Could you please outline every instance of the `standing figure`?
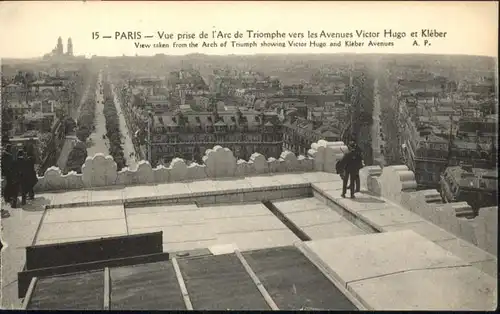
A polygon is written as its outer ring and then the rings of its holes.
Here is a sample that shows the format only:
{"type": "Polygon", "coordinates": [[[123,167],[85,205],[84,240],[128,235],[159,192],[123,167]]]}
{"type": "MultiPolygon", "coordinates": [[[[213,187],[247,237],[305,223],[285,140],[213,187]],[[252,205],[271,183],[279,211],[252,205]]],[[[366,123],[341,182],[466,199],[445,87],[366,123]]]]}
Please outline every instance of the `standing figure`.
{"type": "Polygon", "coordinates": [[[21,198],[22,200],[21,205],[25,205],[26,203],[26,197],[28,193],[28,185],[29,187],[26,168],[27,164],[26,157],[24,150],[20,149],[17,154],[16,167],[17,172],[19,180],[17,193],[16,194],[16,200],[17,202],[17,197],[20,193],[21,194],[21,198]]]}
{"type": "Polygon", "coordinates": [[[342,192],[341,196],[345,197],[346,192],[348,183],[350,181],[349,187],[351,195],[351,198],[355,198],[355,184],[356,186],[356,192],[359,191],[359,171],[362,167],[362,158],[361,153],[357,146],[355,142],[351,142],[348,146],[349,150],[338,163],[336,166],[341,175],[343,182],[342,192]]]}
{"type": "Polygon", "coordinates": [[[14,159],[11,152],[12,148],[11,144],[5,144],[2,154],[1,165],[1,174],[2,178],[6,183],[2,183],[2,196],[6,203],[10,203],[12,198],[12,180],[13,182],[12,174],[12,170],[14,159]]]}
{"type": "Polygon", "coordinates": [[[19,155],[23,151],[19,151],[15,159],[13,158],[8,175],[11,177],[7,179],[9,188],[8,189],[8,194],[12,209],[13,208],[17,208],[18,197],[21,191],[21,185],[22,179],[20,170],[22,169],[24,162],[23,160],[19,161],[18,159],[19,155]]]}
{"type": "Polygon", "coordinates": [[[364,165],[362,156],[362,152],[358,145],[354,142],[353,142],[351,146],[355,156],[355,161],[353,167],[353,175],[352,180],[354,184],[355,189],[355,193],[360,192],[360,179],[359,172],[361,168],[363,168],[364,165]]]}
{"type": "Polygon", "coordinates": [[[33,200],[35,195],[34,191],[34,187],[38,181],[37,175],[35,169],[36,157],[33,146],[29,146],[26,148],[25,161],[25,167],[23,171],[25,179],[24,186],[24,191],[28,194],[28,199],[33,200]]]}

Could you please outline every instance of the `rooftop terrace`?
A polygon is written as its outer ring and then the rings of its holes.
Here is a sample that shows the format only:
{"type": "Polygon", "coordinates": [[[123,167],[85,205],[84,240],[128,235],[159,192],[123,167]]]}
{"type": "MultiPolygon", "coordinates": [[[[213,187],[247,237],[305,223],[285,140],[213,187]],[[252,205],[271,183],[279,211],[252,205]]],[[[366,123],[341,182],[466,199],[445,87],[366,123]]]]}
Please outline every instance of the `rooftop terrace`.
{"type": "Polygon", "coordinates": [[[86,160],[82,173],[62,175],[57,168],[48,169],[37,185],[37,199],[20,209],[6,208],[11,216],[2,219],[2,240],[9,246],[2,251],[2,307],[7,308],[50,309],[200,309],[322,309],[345,310],[362,309],[385,310],[485,310],[497,307],[497,207],[482,209],[475,219],[458,218],[456,214],[468,207],[466,203],[441,204],[437,191],[416,191],[414,175],[406,166],[366,167],[361,171],[362,189],[355,199],[340,198],[342,182],[334,171],[336,160],[342,156],[343,143],[320,141],[312,145],[307,158],[286,151],[278,160],[254,154],[249,161],[237,161],[230,150],[219,147],[207,151],[202,165],[187,165],[183,160],[175,159],[169,168],[161,167],[152,169],[147,162],[140,162],[136,172],[125,169],[118,173],[111,157],[98,154],[86,160]],[[109,248],[126,250],[129,256],[91,262],[81,249],[91,241],[117,241],[109,248]],[[138,236],[154,239],[137,247],[124,245],[138,236]],[[62,243],[76,243],[77,254],[62,254],[62,243]]]}

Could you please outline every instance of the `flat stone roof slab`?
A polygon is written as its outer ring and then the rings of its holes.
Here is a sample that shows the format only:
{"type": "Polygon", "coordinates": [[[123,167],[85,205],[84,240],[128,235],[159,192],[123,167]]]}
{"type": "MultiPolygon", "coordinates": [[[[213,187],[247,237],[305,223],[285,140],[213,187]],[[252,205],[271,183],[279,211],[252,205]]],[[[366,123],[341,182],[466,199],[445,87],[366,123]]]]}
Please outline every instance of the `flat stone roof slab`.
{"type": "Polygon", "coordinates": [[[409,211],[403,211],[399,208],[395,207],[390,208],[369,210],[359,212],[358,214],[362,217],[369,221],[373,226],[381,228],[386,226],[395,225],[408,223],[415,222],[421,222],[425,220],[416,214],[409,211]]]}
{"type": "Polygon", "coordinates": [[[444,267],[465,266],[470,264],[453,255],[425,238],[412,231],[400,231],[396,232],[363,235],[357,236],[305,242],[305,245],[315,254],[334,272],[336,277],[345,285],[351,282],[411,270],[444,267]]]}
{"type": "Polygon", "coordinates": [[[473,267],[456,267],[450,268],[430,269],[398,273],[388,276],[384,276],[352,283],[348,285],[348,290],[359,298],[368,309],[383,310],[495,310],[497,306],[497,280],[473,267]]]}
{"type": "Polygon", "coordinates": [[[471,263],[489,260],[495,258],[495,256],[487,252],[480,249],[472,244],[460,239],[456,238],[436,242],[436,244],[464,260],[471,263]]]}
{"type": "Polygon", "coordinates": [[[170,205],[146,206],[142,207],[126,208],[127,217],[134,215],[146,214],[167,213],[182,211],[197,211],[200,209],[194,204],[190,204],[188,205],[170,205]]]}
{"type": "Polygon", "coordinates": [[[428,239],[433,242],[452,239],[456,239],[452,234],[444,230],[433,224],[426,221],[421,221],[419,222],[408,223],[397,225],[392,225],[383,227],[384,231],[390,232],[395,231],[408,230],[412,230],[428,239]]]}
{"type": "Polygon", "coordinates": [[[124,219],[125,217],[123,205],[118,205],[114,206],[103,206],[81,207],[61,208],[47,209],[43,220],[43,224],[54,223],[63,223],[85,221],[103,220],[124,219]]]}
{"type": "Polygon", "coordinates": [[[307,234],[311,239],[315,240],[346,237],[361,235],[365,234],[365,232],[359,228],[348,221],[344,220],[343,221],[326,224],[311,226],[302,227],[301,230],[307,234]]]}
{"type": "Polygon", "coordinates": [[[105,237],[123,235],[127,235],[127,227],[124,219],[112,219],[108,220],[94,220],[74,222],[58,223],[43,223],[37,236],[37,241],[51,240],[58,239],[62,242],[69,242],[76,238],[89,237],[105,237]]]}
{"type": "Polygon", "coordinates": [[[276,247],[289,246],[293,245],[300,240],[294,233],[287,229],[280,230],[277,230],[239,233],[225,234],[220,234],[218,237],[218,244],[233,244],[241,250],[239,251],[246,251],[276,247]]]}
{"type": "Polygon", "coordinates": [[[312,197],[310,198],[305,198],[290,200],[281,200],[273,201],[273,204],[283,213],[303,212],[325,207],[325,203],[316,198],[312,197]]]}

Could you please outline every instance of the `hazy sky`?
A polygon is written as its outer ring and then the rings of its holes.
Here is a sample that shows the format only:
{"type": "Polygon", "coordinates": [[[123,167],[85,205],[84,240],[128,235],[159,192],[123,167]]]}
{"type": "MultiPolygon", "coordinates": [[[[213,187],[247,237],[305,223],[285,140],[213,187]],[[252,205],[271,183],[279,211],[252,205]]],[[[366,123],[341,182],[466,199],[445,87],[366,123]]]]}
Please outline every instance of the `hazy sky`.
{"type": "MultiPolygon", "coordinates": [[[[492,2],[349,2],[203,2],[141,2],[60,1],[30,2],[0,2],[0,57],[19,58],[40,56],[54,49],[58,37],[62,36],[65,49],[68,36],[72,37],[75,55],[153,55],[158,53],[173,54],[200,53],[221,54],[338,52],[407,53],[463,54],[497,56],[498,42],[498,2],[492,2]],[[237,31],[244,32],[250,29],[266,32],[313,32],[354,32],[358,30],[381,32],[386,28],[406,33],[406,38],[395,41],[394,47],[366,47],[368,40],[362,48],[333,47],[319,48],[295,48],[291,47],[281,48],[153,48],[135,48],[135,42],[149,44],[178,42],[159,39],[157,32],[173,33],[194,32],[197,37],[202,30],[211,33],[215,29],[233,34],[237,31]],[[421,33],[421,29],[435,29],[448,33],[445,39],[429,39],[431,46],[414,47],[410,32],[415,31],[421,33]],[[155,35],[155,38],[138,40],[92,39],[92,31],[99,31],[101,35],[114,35],[114,32],[141,31],[143,35],[155,35]]],[[[308,44],[313,39],[305,38],[298,40],[308,44]]],[[[291,38],[267,41],[287,41],[291,38]]],[[[239,40],[250,42],[251,39],[244,38],[239,40]]],[[[212,38],[204,40],[212,43],[212,38]]],[[[328,41],[323,38],[315,41],[328,41]]],[[[424,39],[418,38],[422,45],[424,39]]]]}

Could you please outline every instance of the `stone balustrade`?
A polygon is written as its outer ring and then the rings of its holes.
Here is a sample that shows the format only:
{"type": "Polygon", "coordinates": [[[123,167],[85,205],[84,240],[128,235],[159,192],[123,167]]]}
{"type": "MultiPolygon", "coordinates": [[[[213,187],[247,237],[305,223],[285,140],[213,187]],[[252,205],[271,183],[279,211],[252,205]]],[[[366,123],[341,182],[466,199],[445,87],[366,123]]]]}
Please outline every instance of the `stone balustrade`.
{"type": "Polygon", "coordinates": [[[136,170],[125,168],[118,172],[113,158],[99,153],[92,157],[88,157],[82,167],[82,173],[71,172],[63,175],[58,167],[50,167],[40,179],[34,189],[39,192],[63,190],[88,189],[103,187],[166,183],[230,177],[242,177],[275,173],[320,171],[335,172],[335,165],[338,160],[348,148],[341,142],[330,143],[322,140],[317,143],[312,144],[312,148],[308,152],[309,156],[297,156],[293,153],[288,151],[283,152],[279,159],[271,158],[266,159],[263,155],[256,153],[252,154],[249,160],[237,160],[231,150],[218,146],[206,151],[201,165],[195,163],[188,165],[183,159],[175,158],[168,167],[160,166],[154,168],[146,161],[140,161],[136,170]]]}
{"type": "Polygon", "coordinates": [[[361,185],[374,194],[385,198],[417,214],[436,225],[464,240],[475,245],[492,254],[497,255],[498,207],[481,208],[478,216],[473,219],[467,219],[473,212],[471,207],[466,202],[440,203],[441,197],[438,191],[430,190],[416,191],[416,184],[414,173],[405,166],[387,166],[382,169],[378,166],[371,166],[363,168],[360,172],[361,185]]]}
{"type": "Polygon", "coordinates": [[[116,185],[123,186],[200,180],[210,178],[241,177],[274,173],[320,171],[335,172],[335,164],[347,149],[343,142],[328,142],[321,140],[317,143],[312,144],[307,156],[297,156],[293,153],[288,151],[283,152],[279,159],[271,158],[266,159],[263,155],[256,153],[252,154],[249,160],[236,160],[232,151],[227,148],[217,146],[206,151],[201,165],[195,163],[188,165],[183,159],[175,158],[168,167],[160,166],[154,168],[146,161],[139,161],[137,169],[131,170],[127,168],[117,171],[117,167],[112,157],[103,155],[99,153],[92,157],[88,157],[82,167],[82,173],[71,172],[63,175],[58,167],[50,167],[40,179],[35,187],[36,191],[72,190],[74,189],[107,187],[116,185]]]}

